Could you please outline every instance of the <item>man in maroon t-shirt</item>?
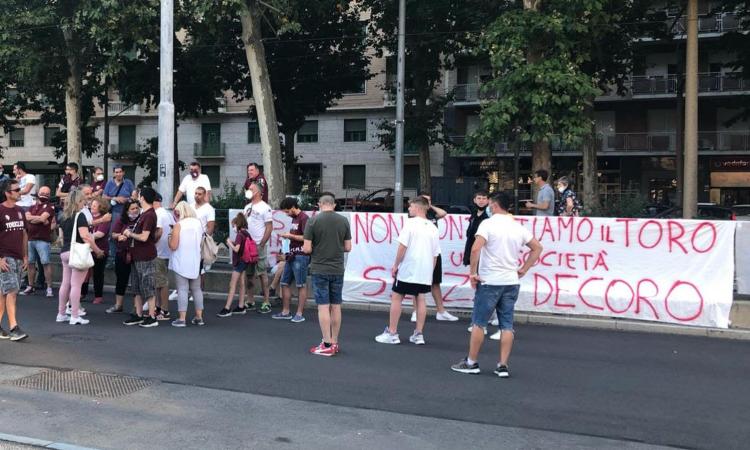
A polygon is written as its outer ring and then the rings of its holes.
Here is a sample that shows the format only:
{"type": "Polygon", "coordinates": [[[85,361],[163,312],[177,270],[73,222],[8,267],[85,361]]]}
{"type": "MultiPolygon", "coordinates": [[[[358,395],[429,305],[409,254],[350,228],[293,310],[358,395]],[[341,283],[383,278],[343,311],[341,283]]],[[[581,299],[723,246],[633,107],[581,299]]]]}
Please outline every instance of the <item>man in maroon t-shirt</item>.
{"type": "Polygon", "coordinates": [[[29,266],[28,271],[28,286],[20,295],[28,295],[34,293],[34,282],[36,274],[36,262],[40,263],[43,269],[46,285],[46,297],[53,297],[52,284],[52,274],[50,262],[51,232],[53,222],[55,218],[55,211],[53,206],[50,202],[50,187],[42,186],[39,190],[36,203],[26,212],[25,217],[27,222],[29,266]]]}
{"type": "Polygon", "coordinates": [[[28,265],[26,222],[23,211],[15,204],[20,198],[21,190],[17,181],[12,179],[7,179],[0,182],[0,193],[4,200],[0,205],[0,326],[7,310],[9,329],[7,333],[0,327],[0,339],[9,339],[13,341],[19,341],[26,338],[27,334],[22,331],[18,325],[16,318],[16,300],[20,289],[21,275],[28,265]]]}
{"type": "MultiPolygon", "coordinates": [[[[267,203],[268,201],[268,184],[264,176],[260,170],[260,166],[256,163],[252,162],[247,165],[247,179],[244,185],[244,190],[247,191],[253,183],[258,183],[262,188],[262,200],[267,203]]],[[[249,203],[249,200],[246,202],[249,203]]]]}
{"type": "Polygon", "coordinates": [[[303,322],[305,319],[303,315],[307,295],[306,282],[310,256],[302,252],[305,228],[309,217],[299,208],[297,197],[288,197],[281,201],[280,207],[292,220],[290,232],[281,234],[279,236],[290,241],[289,250],[280,283],[282,287],[282,311],[271,317],[275,319],[288,319],[295,323],[303,322]],[[297,287],[299,300],[296,314],[293,317],[290,313],[291,294],[291,283],[293,278],[297,287]]]}
{"type": "Polygon", "coordinates": [[[128,229],[123,230],[123,235],[130,240],[130,252],[132,259],[130,282],[132,288],[136,295],[135,300],[136,313],[123,323],[127,325],[138,325],[142,327],[155,327],[159,325],[156,317],[155,262],[157,255],[156,243],[157,217],[153,205],[156,198],[156,192],[151,188],[146,187],[140,190],[139,200],[142,210],[140,217],[138,218],[132,231],[128,229]],[[148,315],[144,317],[142,300],[148,304],[148,315]]]}

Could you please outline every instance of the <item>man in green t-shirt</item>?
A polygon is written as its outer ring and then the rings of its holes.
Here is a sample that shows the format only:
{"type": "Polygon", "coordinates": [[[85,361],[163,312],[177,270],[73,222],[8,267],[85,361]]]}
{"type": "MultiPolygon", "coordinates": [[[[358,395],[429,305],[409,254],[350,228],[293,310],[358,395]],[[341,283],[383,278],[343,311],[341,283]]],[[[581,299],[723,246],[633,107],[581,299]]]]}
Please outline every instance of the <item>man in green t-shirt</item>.
{"type": "Polygon", "coordinates": [[[341,325],[341,310],[343,283],[345,268],[344,253],[351,251],[351,234],[348,220],[334,211],[335,207],[335,199],[332,193],[323,193],[318,201],[320,212],[310,219],[305,227],[304,236],[303,253],[311,255],[310,270],[312,280],[314,297],[318,308],[318,317],[323,339],[320,344],[310,349],[310,353],[322,356],[335,356],[339,351],[338,337],[341,325]]]}

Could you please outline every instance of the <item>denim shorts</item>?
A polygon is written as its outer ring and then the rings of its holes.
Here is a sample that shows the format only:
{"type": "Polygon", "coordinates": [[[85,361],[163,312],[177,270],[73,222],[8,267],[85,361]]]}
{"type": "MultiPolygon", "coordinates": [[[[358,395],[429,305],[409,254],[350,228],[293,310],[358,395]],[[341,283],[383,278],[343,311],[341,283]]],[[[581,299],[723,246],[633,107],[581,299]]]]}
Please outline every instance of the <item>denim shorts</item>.
{"type": "Polygon", "coordinates": [[[317,305],[326,305],[330,304],[339,305],[342,303],[342,296],[344,275],[311,274],[312,280],[314,297],[317,305]]]}
{"type": "Polygon", "coordinates": [[[11,294],[20,290],[22,271],[23,261],[12,257],[5,257],[6,264],[8,265],[9,270],[5,272],[0,271],[0,292],[4,295],[11,294]]]}
{"type": "Polygon", "coordinates": [[[241,273],[245,272],[247,265],[248,264],[240,260],[237,264],[233,266],[233,272],[241,273]]]}
{"type": "Polygon", "coordinates": [[[294,279],[297,287],[304,287],[306,283],[309,263],[310,261],[310,257],[306,255],[295,255],[293,259],[285,263],[283,273],[281,277],[280,284],[283,286],[287,286],[291,284],[292,278],[294,279]]]}
{"type": "Polygon", "coordinates": [[[42,265],[48,265],[50,262],[50,250],[51,246],[50,242],[43,241],[39,240],[32,240],[28,242],[28,254],[29,264],[35,264],[39,260],[42,265]]]}
{"type": "Polygon", "coordinates": [[[518,297],[520,285],[494,285],[478,284],[475,295],[472,316],[472,324],[486,328],[493,313],[496,311],[499,320],[500,330],[513,330],[514,307],[518,297]]]}

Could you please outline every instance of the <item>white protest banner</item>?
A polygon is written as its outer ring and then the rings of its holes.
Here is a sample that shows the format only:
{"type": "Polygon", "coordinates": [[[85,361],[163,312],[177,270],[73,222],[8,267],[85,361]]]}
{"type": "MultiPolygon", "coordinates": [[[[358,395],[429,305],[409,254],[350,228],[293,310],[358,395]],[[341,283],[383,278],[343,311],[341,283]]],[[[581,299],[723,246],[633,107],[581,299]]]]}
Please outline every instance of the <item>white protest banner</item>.
{"type": "MultiPolygon", "coordinates": [[[[517,311],[592,315],[724,328],[728,327],[732,296],[734,268],[734,221],[666,220],[556,217],[540,218],[518,216],[514,218],[531,230],[544,247],[541,258],[522,280],[517,311]]],[[[355,302],[388,302],[392,280],[390,272],[397,246],[396,240],[406,218],[403,214],[373,213],[351,213],[349,217],[353,240],[353,249],[347,261],[343,300],[355,302]]],[[[472,307],[473,292],[468,281],[468,269],[462,262],[468,216],[448,215],[440,224],[443,273],[442,289],[445,303],[453,307],[472,307]]]]}

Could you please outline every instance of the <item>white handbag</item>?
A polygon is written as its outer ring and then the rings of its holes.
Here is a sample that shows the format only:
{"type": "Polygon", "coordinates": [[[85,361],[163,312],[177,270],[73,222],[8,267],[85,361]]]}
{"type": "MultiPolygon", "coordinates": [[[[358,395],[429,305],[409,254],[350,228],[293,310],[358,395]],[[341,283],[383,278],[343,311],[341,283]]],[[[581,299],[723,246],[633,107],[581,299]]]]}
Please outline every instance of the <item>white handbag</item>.
{"type": "Polygon", "coordinates": [[[81,212],[80,212],[75,215],[74,221],[71,242],[70,246],[69,261],[68,265],[74,269],[84,271],[94,266],[94,262],[89,243],[77,243],[77,220],[81,212]]]}

